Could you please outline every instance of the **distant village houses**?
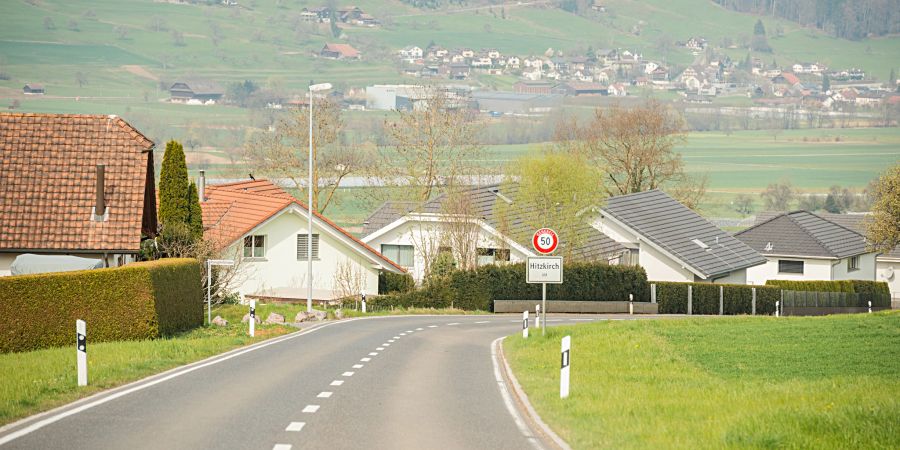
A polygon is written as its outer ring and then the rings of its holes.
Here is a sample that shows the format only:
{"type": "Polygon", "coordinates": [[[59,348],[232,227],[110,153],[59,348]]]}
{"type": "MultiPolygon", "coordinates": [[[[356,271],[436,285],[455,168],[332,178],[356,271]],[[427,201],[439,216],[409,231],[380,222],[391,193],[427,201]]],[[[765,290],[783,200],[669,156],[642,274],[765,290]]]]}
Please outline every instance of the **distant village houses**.
{"type": "Polygon", "coordinates": [[[193,79],[191,80],[183,80],[177,81],[169,87],[171,102],[193,104],[214,104],[220,100],[224,96],[224,91],[221,86],[212,81],[206,80],[193,79]]]}

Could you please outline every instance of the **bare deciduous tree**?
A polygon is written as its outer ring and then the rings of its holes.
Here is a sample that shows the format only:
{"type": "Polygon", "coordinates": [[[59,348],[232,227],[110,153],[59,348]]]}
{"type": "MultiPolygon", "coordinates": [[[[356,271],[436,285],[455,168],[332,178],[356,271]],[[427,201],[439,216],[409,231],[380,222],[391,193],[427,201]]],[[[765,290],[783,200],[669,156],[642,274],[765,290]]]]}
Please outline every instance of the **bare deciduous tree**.
{"type": "Polygon", "coordinates": [[[472,113],[452,94],[434,87],[424,87],[411,111],[398,111],[396,119],[386,121],[384,125],[390,144],[383,152],[382,164],[377,168],[383,181],[394,182],[413,188],[417,200],[425,202],[442,186],[458,184],[474,172],[472,160],[480,154],[481,147],[476,140],[482,126],[475,121],[472,113]]]}
{"type": "Polygon", "coordinates": [[[777,183],[773,183],[768,185],[765,191],[760,194],[763,199],[766,209],[774,211],[786,211],[796,195],[796,192],[789,180],[784,179],[777,183]]]}
{"type": "Polygon", "coordinates": [[[349,258],[345,258],[344,261],[338,264],[334,274],[333,285],[333,291],[337,293],[340,298],[344,298],[357,296],[364,290],[366,277],[364,271],[358,264],[354,264],[349,258]]]}
{"type": "MultiPolygon", "coordinates": [[[[343,123],[339,104],[327,99],[315,99],[313,125],[313,211],[324,212],[333,201],[335,192],[345,178],[364,169],[371,158],[366,154],[365,147],[343,145],[340,139],[343,123]]],[[[309,110],[299,110],[280,117],[275,124],[274,131],[259,133],[248,142],[245,153],[250,165],[256,170],[271,176],[290,180],[297,189],[306,190],[308,180],[309,110]]]]}
{"type": "Polygon", "coordinates": [[[669,188],[677,199],[694,208],[705,193],[705,179],[693,178],[686,174],[680,154],[674,151],[675,145],[685,142],[686,134],[683,117],[655,99],[643,104],[632,108],[624,108],[617,104],[608,109],[596,109],[592,120],[582,126],[575,118],[562,121],[557,128],[556,139],[558,148],[580,155],[604,172],[604,187],[608,195],[619,195],[661,188],[669,188]]]}

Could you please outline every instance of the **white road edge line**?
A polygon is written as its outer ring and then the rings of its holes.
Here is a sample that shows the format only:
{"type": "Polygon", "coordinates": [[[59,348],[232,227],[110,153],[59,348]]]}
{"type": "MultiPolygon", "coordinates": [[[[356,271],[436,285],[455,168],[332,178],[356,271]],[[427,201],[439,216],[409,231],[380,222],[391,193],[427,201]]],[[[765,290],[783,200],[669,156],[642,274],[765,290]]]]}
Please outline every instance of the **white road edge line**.
{"type": "MultiPolygon", "coordinates": [[[[147,378],[159,377],[151,381],[139,380],[131,383],[132,387],[124,386],[122,390],[82,405],[45,418],[19,430],[0,437],[0,446],[38,430],[65,418],[130,394],[212,365],[220,363],[244,354],[305,335],[335,324],[344,323],[360,319],[351,319],[321,325],[311,329],[287,335],[282,338],[276,338],[242,349],[221,355],[217,355],[182,367],[171,369],[167,376],[165,372],[147,378]]],[[[18,422],[3,427],[15,426],[18,422]]],[[[108,392],[103,392],[96,395],[104,395],[108,392]]]]}
{"type": "MultiPolygon", "coordinates": [[[[504,400],[509,393],[508,390],[512,390],[527,414],[532,425],[536,426],[539,430],[546,438],[551,440],[556,447],[565,450],[571,450],[571,447],[562,439],[548,426],[543,421],[534,409],[528,400],[527,396],[521,387],[503,355],[501,344],[505,336],[494,340],[491,347],[495,372],[500,372],[499,366],[502,362],[503,367],[503,371],[509,379],[509,385],[502,382],[503,374],[496,373],[500,378],[503,388],[507,390],[504,395],[504,400]]],[[[514,405],[507,404],[508,408],[512,405],[516,414],[520,414],[519,410],[514,408],[514,405]]]]}
{"type": "Polygon", "coordinates": [[[504,403],[508,411],[512,417],[518,429],[530,444],[537,449],[543,448],[539,440],[534,435],[517,409],[514,404],[508,388],[501,373],[498,358],[497,349],[501,341],[505,338],[501,337],[494,340],[491,345],[491,352],[493,369],[496,382],[504,403]]]}
{"type": "Polygon", "coordinates": [[[302,411],[304,413],[314,413],[318,411],[320,407],[320,405],[314,405],[310,404],[305,407],[302,411]]]}
{"type": "Polygon", "coordinates": [[[285,430],[285,431],[298,432],[302,430],[305,425],[305,422],[291,422],[285,430]]]}

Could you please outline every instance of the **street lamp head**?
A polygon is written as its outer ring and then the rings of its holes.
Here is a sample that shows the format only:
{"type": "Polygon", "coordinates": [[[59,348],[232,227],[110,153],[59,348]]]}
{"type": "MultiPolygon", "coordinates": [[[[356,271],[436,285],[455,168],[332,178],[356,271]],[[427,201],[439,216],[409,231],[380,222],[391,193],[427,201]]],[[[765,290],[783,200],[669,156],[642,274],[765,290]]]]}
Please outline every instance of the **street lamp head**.
{"type": "Polygon", "coordinates": [[[311,85],[309,86],[309,90],[313,92],[320,91],[328,90],[332,88],[332,85],[329,83],[319,83],[321,84],[317,84],[311,85]]]}

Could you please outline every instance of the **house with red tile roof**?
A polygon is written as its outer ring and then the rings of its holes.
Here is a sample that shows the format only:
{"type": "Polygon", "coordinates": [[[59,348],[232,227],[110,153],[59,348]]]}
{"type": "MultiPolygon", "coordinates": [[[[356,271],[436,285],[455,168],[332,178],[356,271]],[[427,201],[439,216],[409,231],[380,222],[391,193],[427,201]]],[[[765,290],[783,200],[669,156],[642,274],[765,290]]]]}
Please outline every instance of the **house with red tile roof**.
{"type": "Polygon", "coordinates": [[[326,43],[322,50],[320,52],[320,56],[327,58],[338,59],[360,59],[361,55],[360,52],[349,44],[331,43],[326,43]]]}
{"type": "MultiPolygon", "coordinates": [[[[238,261],[238,274],[231,289],[247,297],[286,300],[300,300],[307,298],[308,250],[308,209],[306,205],[270,181],[257,179],[208,186],[201,176],[200,187],[205,238],[214,241],[225,255],[238,261]]],[[[365,292],[370,295],[378,294],[378,272],[406,273],[404,269],[319,213],[314,213],[312,243],[313,285],[313,298],[321,302],[365,292]]]]}
{"type": "Polygon", "coordinates": [[[9,275],[11,265],[16,256],[26,253],[72,255],[102,259],[105,266],[118,266],[137,259],[143,239],[157,235],[157,223],[153,154],[154,143],[118,116],[27,113],[0,113],[0,242],[0,275],[9,275]]]}

